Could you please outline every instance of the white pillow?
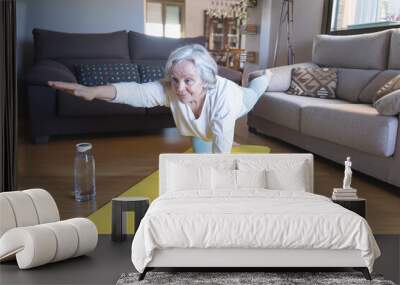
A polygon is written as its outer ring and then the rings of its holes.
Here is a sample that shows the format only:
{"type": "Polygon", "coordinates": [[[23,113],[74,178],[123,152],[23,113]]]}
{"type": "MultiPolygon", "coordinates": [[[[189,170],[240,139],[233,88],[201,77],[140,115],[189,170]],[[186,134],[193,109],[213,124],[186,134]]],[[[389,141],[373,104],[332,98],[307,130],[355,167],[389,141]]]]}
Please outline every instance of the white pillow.
{"type": "Polygon", "coordinates": [[[236,170],[237,182],[237,188],[267,188],[268,184],[267,183],[267,179],[266,170],[264,169],[262,170],[236,170]]]}
{"type": "Polygon", "coordinates": [[[305,162],[295,163],[284,165],[279,165],[273,168],[267,169],[267,180],[268,188],[274,190],[304,191],[305,192],[307,188],[308,183],[308,179],[305,174],[304,167],[306,167],[305,162]]]}
{"type": "Polygon", "coordinates": [[[167,187],[168,191],[181,191],[199,189],[203,189],[207,190],[212,189],[211,178],[211,167],[201,166],[195,166],[191,165],[189,166],[181,164],[169,163],[168,168],[168,172],[167,187]]]}
{"type": "Polygon", "coordinates": [[[281,190],[302,191],[306,191],[309,187],[309,181],[308,172],[305,168],[308,166],[305,160],[291,160],[277,159],[273,160],[257,159],[240,159],[238,162],[238,168],[241,170],[255,170],[266,169],[266,176],[267,188],[273,190],[281,190]]]}
{"type": "Polygon", "coordinates": [[[243,188],[267,188],[267,178],[265,170],[236,170],[222,169],[218,169],[212,168],[212,185],[213,189],[217,191],[228,190],[237,190],[243,188]]]}
{"type": "Polygon", "coordinates": [[[220,169],[212,168],[212,189],[217,190],[236,190],[236,170],[226,169],[220,169]]]}

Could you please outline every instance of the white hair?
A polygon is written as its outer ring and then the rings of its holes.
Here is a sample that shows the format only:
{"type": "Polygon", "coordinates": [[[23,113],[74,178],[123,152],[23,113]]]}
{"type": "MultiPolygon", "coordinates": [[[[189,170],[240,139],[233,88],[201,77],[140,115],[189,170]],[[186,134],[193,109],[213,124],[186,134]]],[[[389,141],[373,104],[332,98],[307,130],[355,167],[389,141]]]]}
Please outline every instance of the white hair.
{"type": "Polygon", "coordinates": [[[196,44],[191,44],[179,48],[173,51],[170,55],[166,63],[165,70],[165,78],[167,82],[171,82],[171,73],[174,66],[183,60],[187,60],[192,62],[199,73],[201,79],[205,84],[205,88],[208,90],[214,89],[216,84],[216,77],[218,70],[217,65],[215,61],[208,52],[202,45],[196,44]]]}

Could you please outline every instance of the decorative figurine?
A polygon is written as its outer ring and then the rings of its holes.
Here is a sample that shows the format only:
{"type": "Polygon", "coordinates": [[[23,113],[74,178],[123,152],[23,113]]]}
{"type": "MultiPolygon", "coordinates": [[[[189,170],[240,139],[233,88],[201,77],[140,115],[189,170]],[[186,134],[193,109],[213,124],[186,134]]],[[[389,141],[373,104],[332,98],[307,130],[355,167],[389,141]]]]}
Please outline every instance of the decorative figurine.
{"type": "Polygon", "coordinates": [[[350,159],[352,158],[348,157],[347,158],[344,164],[345,164],[344,178],[343,183],[343,189],[352,189],[351,184],[352,175],[352,171],[351,169],[352,163],[350,159]]]}

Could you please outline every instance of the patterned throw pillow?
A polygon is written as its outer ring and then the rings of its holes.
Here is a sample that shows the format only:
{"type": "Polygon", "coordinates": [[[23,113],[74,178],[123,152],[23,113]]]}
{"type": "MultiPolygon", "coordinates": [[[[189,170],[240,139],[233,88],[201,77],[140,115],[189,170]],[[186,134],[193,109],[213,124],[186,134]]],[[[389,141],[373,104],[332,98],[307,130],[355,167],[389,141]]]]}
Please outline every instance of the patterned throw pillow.
{"type": "Polygon", "coordinates": [[[140,82],[140,77],[137,64],[127,63],[105,63],[103,64],[84,64],[76,65],[75,68],[76,70],[78,83],[87,86],[94,86],[105,85],[109,83],[128,82],[140,82]]]}
{"type": "Polygon", "coordinates": [[[139,70],[141,81],[141,83],[145,83],[159,80],[163,78],[164,78],[164,68],[160,66],[159,66],[139,65],[139,70]]]}
{"type": "Polygon", "coordinates": [[[373,100],[373,104],[374,103],[384,96],[396,90],[400,89],[400,74],[396,76],[383,85],[377,92],[373,100]]]}
{"type": "Polygon", "coordinates": [[[336,97],[337,78],[337,73],[336,69],[332,68],[292,68],[292,77],[290,87],[287,93],[292,95],[296,95],[314,97],[332,99],[336,97]]]}

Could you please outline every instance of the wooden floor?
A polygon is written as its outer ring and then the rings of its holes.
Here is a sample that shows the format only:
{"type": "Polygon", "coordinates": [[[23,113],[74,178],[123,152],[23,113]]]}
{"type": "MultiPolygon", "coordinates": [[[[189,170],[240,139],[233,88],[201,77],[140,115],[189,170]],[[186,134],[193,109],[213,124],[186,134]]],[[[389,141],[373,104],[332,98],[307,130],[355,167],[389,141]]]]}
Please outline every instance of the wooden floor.
{"type": "MultiPolygon", "coordinates": [[[[154,171],[158,168],[158,154],[163,153],[180,153],[190,147],[190,139],[180,136],[177,130],[173,128],[151,133],[85,136],[68,136],[51,138],[49,144],[39,145],[33,145],[27,140],[23,126],[21,126],[18,154],[18,189],[37,188],[43,188],[51,192],[58,205],[62,219],[80,216],[86,216],[154,171]],[[93,146],[93,151],[96,161],[96,182],[97,194],[96,201],[89,203],[77,203],[72,196],[72,170],[75,146],[79,142],[91,142],[93,146]]],[[[367,199],[367,219],[372,229],[375,234],[400,234],[400,189],[354,171],[352,186],[358,189],[360,196],[367,199]]],[[[333,188],[341,186],[344,167],[315,155],[315,193],[330,196],[333,188]]],[[[304,151],[293,146],[272,138],[248,132],[245,119],[241,119],[237,123],[235,135],[235,141],[244,144],[268,145],[274,153],[295,153],[304,151]]]]}

